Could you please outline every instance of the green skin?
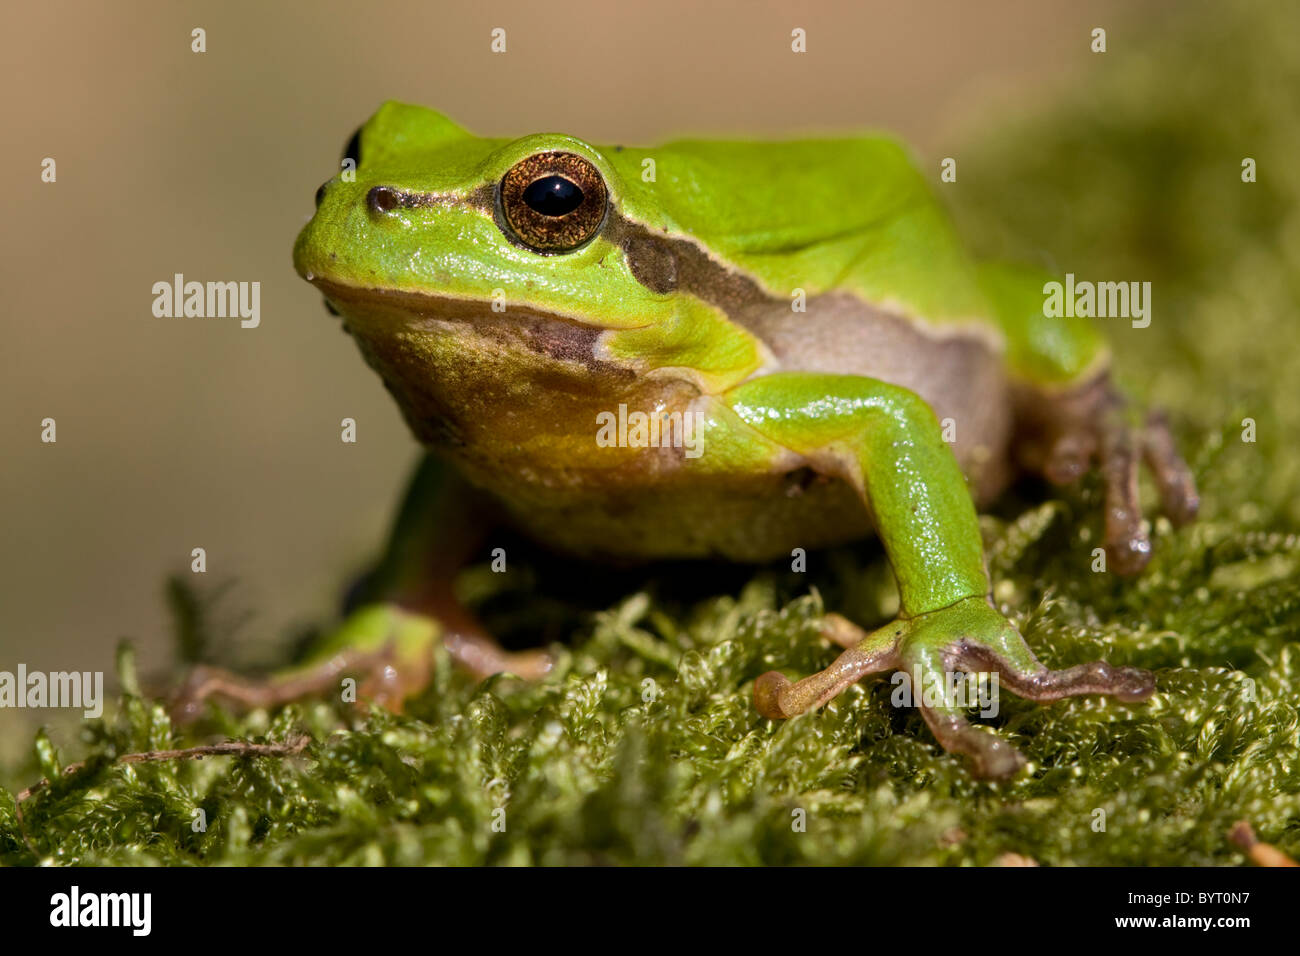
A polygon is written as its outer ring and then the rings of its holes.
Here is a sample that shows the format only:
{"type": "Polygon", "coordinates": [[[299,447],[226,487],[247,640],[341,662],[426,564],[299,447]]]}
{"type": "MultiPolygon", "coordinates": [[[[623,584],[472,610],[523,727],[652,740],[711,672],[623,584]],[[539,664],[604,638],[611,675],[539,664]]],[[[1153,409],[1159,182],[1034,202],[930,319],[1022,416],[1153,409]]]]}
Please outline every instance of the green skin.
{"type": "MultiPolygon", "coordinates": [[[[756,562],[876,533],[889,554],[900,592],[899,618],[870,635],[832,613],[823,632],[846,651],[826,670],[794,683],[775,671],[755,679],[755,705],[768,718],[788,717],[821,705],[864,675],[900,668],[929,682],[955,670],[998,671],[1002,686],[1034,700],[1097,692],[1136,702],[1154,691],[1151,673],[1097,662],[1054,672],[1044,667],[992,602],[975,509],[1024,469],[1064,483],[1099,462],[1107,491],[1106,539],[1112,570],[1133,574],[1151,553],[1135,498],[1137,461],[1145,454],[1171,518],[1188,521],[1197,506],[1192,481],[1159,418],[1133,430],[1108,382],[1105,344],[1085,320],[1043,318],[1042,273],[971,262],[922,176],[896,141],[880,137],[769,143],[680,141],[655,149],[599,148],[563,134],[498,140],[475,137],[435,111],[389,102],[362,127],[351,148],[360,164],[321,187],[315,215],[296,240],[294,267],[320,290],[398,402],[415,435],[510,521],[556,549],[583,556],[643,559],[717,556],[756,562]],[[691,415],[704,424],[702,455],[676,447],[608,446],[597,441],[598,416],[620,408],[691,415]],[[581,190],[582,209],[541,206],[510,186],[512,169],[522,187],[556,171],[581,190]]],[[[428,644],[440,635],[457,656],[479,672],[545,673],[546,657],[501,652],[450,596],[450,581],[478,524],[458,491],[426,464],[414,483],[368,606],[343,625],[313,666],[263,686],[206,670],[181,693],[182,712],[213,693],[260,705],[335,687],[342,674],[366,672],[366,693],[392,706],[428,680],[428,644]]],[[[977,775],[1003,778],[1021,767],[1021,755],[991,732],[971,727],[956,704],[921,702],[916,703],[943,747],[969,756],[977,775]]]]}

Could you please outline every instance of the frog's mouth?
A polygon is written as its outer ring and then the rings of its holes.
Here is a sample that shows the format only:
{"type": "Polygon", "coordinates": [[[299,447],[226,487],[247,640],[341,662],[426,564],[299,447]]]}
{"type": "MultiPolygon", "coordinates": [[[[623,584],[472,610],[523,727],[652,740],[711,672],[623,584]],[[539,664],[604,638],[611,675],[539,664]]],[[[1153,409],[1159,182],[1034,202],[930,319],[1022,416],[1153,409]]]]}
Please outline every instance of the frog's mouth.
{"type": "Polygon", "coordinates": [[[415,291],[357,287],[315,275],[307,279],[322,292],[327,311],[343,318],[347,331],[375,347],[383,340],[410,333],[449,334],[480,339],[507,349],[524,351],[553,363],[577,363],[590,371],[632,378],[636,371],[600,357],[603,329],[557,313],[514,305],[509,313],[493,312],[490,303],[415,291]]]}

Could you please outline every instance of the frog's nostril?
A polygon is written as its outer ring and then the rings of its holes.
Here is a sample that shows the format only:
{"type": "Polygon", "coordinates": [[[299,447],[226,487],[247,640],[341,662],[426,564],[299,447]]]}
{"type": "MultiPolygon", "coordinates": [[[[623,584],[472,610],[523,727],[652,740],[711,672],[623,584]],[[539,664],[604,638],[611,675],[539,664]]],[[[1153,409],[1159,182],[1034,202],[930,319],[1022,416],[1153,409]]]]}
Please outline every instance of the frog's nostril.
{"type": "Polygon", "coordinates": [[[401,198],[398,191],[390,187],[382,186],[375,186],[368,191],[367,198],[367,205],[373,213],[387,213],[400,206],[401,198]]]}
{"type": "Polygon", "coordinates": [[[324,183],[318,188],[315,194],[315,206],[318,210],[325,197],[328,183],[324,183]]]}

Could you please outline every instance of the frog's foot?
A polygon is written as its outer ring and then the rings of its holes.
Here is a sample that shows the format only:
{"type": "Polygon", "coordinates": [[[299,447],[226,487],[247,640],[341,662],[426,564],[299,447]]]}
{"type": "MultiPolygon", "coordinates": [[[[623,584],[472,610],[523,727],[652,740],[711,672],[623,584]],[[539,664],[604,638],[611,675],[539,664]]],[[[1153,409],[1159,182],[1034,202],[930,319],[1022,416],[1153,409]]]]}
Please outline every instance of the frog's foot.
{"type": "Polygon", "coordinates": [[[1142,668],[1112,665],[1103,660],[1097,660],[1054,671],[1040,665],[1036,669],[1028,671],[1019,669],[1006,659],[990,654],[987,648],[972,646],[962,649],[958,665],[963,671],[972,672],[971,668],[982,666],[999,674],[1001,684],[1020,697],[1040,702],[1052,701],[1067,697],[1098,694],[1112,696],[1126,703],[1141,702],[1150,697],[1155,689],[1154,673],[1142,668]]]}
{"type": "Polygon", "coordinates": [[[1143,434],[1143,457],[1157,483],[1163,511],[1175,526],[1185,525],[1194,519],[1199,509],[1199,497],[1191,470],[1178,452],[1170,431],[1167,416],[1159,409],[1148,413],[1143,434]]]}
{"type": "Polygon", "coordinates": [[[864,676],[893,669],[898,665],[897,647],[906,627],[899,621],[869,634],[839,615],[827,614],[822,623],[822,635],[847,648],[829,668],[794,683],[777,671],[766,672],[756,679],[754,687],[755,708],[767,719],[785,719],[824,705],[864,676]]]}
{"type": "Polygon", "coordinates": [[[1068,484],[1078,479],[1096,462],[1100,468],[1105,496],[1104,545],[1116,573],[1128,575],[1140,572],[1150,560],[1152,549],[1138,501],[1138,468],[1144,459],[1157,483],[1163,511],[1176,526],[1194,519],[1199,503],[1193,476],[1174,445],[1165,415],[1153,411],[1136,435],[1126,420],[1124,400],[1113,390],[1107,380],[1101,379],[1078,392],[1044,401],[1026,416],[1029,439],[1021,450],[1024,463],[1056,484],[1068,484]]]}
{"type": "MultiPolygon", "coordinates": [[[[776,671],[762,675],[755,683],[755,704],[760,713],[769,718],[787,718],[822,705],[864,675],[897,668],[908,676],[911,701],[946,751],[968,755],[975,776],[999,780],[1015,774],[1025,762],[1022,754],[991,731],[970,725],[965,716],[967,708],[977,703],[986,709],[997,701],[969,675],[998,674],[1000,685],[1027,699],[1046,701],[1084,694],[1108,694],[1127,702],[1145,700],[1154,690],[1154,677],[1149,671],[1096,661],[1060,670],[1049,670],[1038,661],[1017,630],[982,597],[971,597],[939,610],[895,622],[863,637],[857,646],[845,652],[827,669],[793,684],[776,671]]],[[[838,617],[827,628],[844,632],[853,626],[838,617]]]]}
{"type": "Polygon", "coordinates": [[[448,587],[425,596],[420,603],[420,609],[439,622],[443,630],[442,642],[453,660],[481,680],[498,673],[508,672],[529,681],[540,680],[550,672],[554,664],[552,657],[543,650],[507,651],[486,630],[480,622],[457,601],[448,587]]]}
{"type": "Polygon", "coordinates": [[[1138,474],[1139,460],[1134,435],[1118,412],[1099,423],[1099,460],[1105,496],[1103,544],[1115,571],[1123,576],[1139,573],[1151,559],[1152,546],[1144,525],[1138,498],[1138,474]]]}
{"type": "Polygon", "coordinates": [[[550,654],[542,650],[508,651],[487,634],[465,631],[455,631],[444,635],[443,643],[452,659],[479,679],[484,679],[496,674],[506,672],[531,682],[540,680],[553,670],[554,661],[550,654]]]}
{"type": "Polygon", "coordinates": [[[198,718],[207,700],[221,700],[242,710],[271,709],[307,697],[322,697],[339,691],[342,681],[349,676],[361,676],[357,699],[373,701],[398,712],[406,695],[402,690],[398,669],[393,665],[391,648],[378,652],[343,651],[323,662],[297,671],[260,678],[243,675],[224,669],[203,665],[193,667],[167,703],[173,721],[183,724],[198,718]]]}
{"type": "Polygon", "coordinates": [[[485,634],[467,628],[443,632],[441,623],[423,615],[411,613],[393,605],[376,605],[356,610],[325,640],[311,663],[263,678],[253,678],[205,665],[192,669],[168,703],[173,719],[183,723],[196,719],[208,699],[220,699],[244,709],[272,708],[307,697],[321,697],[349,692],[344,680],[355,680],[355,694],[343,697],[361,704],[372,703],[400,713],[406,698],[426,687],[432,675],[434,642],[441,639],[452,658],[480,679],[505,671],[529,680],[541,679],[552,667],[550,656],[541,651],[508,652],[485,634]]]}

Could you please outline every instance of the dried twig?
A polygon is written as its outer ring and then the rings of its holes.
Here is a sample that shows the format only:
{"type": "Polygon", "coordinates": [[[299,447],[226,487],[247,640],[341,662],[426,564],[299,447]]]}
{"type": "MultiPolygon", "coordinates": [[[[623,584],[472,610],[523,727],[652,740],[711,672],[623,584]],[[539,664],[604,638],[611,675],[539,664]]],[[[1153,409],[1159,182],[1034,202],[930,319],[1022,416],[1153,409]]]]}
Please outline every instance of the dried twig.
{"type": "MultiPolygon", "coordinates": [[[[303,734],[281,743],[261,744],[244,741],[231,741],[182,749],[149,751],[125,754],[115,759],[114,764],[139,763],[180,759],[201,759],[208,756],[290,756],[302,753],[313,740],[309,735],[303,734]]],[[[51,782],[49,778],[44,778],[38,782],[18,793],[15,799],[17,820],[25,843],[32,852],[36,853],[23,827],[22,805],[24,801],[49,786],[51,782]]],[[[65,777],[85,767],[87,762],[76,762],[65,767],[59,777],[65,777]]]]}

